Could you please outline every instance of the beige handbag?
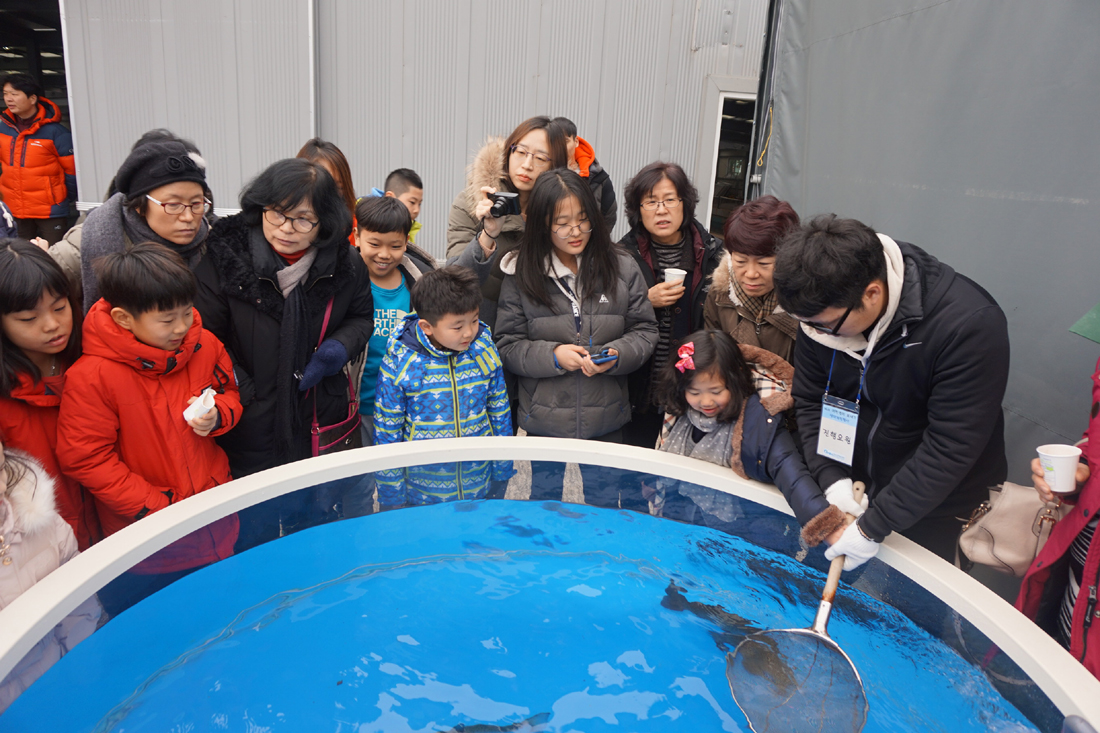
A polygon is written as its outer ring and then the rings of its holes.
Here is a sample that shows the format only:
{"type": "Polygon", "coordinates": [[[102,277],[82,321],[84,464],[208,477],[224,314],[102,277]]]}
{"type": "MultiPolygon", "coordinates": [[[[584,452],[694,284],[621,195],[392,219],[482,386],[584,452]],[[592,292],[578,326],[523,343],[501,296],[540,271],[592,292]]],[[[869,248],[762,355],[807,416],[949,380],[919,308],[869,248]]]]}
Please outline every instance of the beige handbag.
{"type": "Polygon", "coordinates": [[[990,499],[979,506],[964,526],[959,541],[960,551],[973,562],[989,566],[998,571],[1018,577],[1023,576],[1049,537],[1056,522],[1069,512],[1069,507],[1060,503],[1044,503],[1034,488],[1008,482],[990,490],[990,499]]]}

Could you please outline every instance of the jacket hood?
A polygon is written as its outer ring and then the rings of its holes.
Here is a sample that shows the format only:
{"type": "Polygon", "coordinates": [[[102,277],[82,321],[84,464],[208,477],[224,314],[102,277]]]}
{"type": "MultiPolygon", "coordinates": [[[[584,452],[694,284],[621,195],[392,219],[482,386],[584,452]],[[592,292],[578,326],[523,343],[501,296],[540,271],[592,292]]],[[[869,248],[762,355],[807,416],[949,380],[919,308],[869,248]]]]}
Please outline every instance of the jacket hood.
{"type": "Polygon", "coordinates": [[[757,389],[762,405],[770,415],[775,415],[793,408],[794,404],[792,390],[793,386],[794,370],[793,366],[777,355],[758,347],[745,344],[739,344],[740,351],[753,370],[762,372],[766,379],[782,381],[784,388],[767,391],[757,389]]]}
{"type": "Polygon", "coordinates": [[[579,167],[579,175],[586,178],[589,177],[590,169],[595,160],[594,150],[590,143],[578,136],[577,139],[578,143],[574,155],[576,162],[579,167]]]}
{"type": "Polygon", "coordinates": [[[7,493],[0,501],[9,505],[0,512],[0,536],[5,536],[12,532],[21,530],[26,535],[34,534],[50,525],[56,513],[55,498],[55,482],[40,464],[30,455],[11,448],[5,448],[6,454],[17,456],[25,462],[30,470],[13,485],[7,488],[7,493]]]}
{"type": "Polygon", "coordinates": [[[462,201],[463,207],[470,216],[474,218],[474,211],[478,202],[481,198],[480,188],[490,186],[499,190],[509,190],[502,185],[505,176],[503,158],[505,138],[499,137],[490,137],[483,145],[467,168],[466,186],[463,192],[462,201]]]}
{"type": "Polygon", "coordinates": [[[110,314],[111,307],[102,297],[91,309],[85,319],[83,330],[83,350],[85,355],[92,355],[127,365],[140,373],[154,378],[165,375],[185,365],[201,346],[202,321],[198,310],[194,309],[194,321],[183,342],[175,351],[167,351],[147,345],[137,340],[132,334],[116,324],[110,314]]]}
{"type": "Polygon", "coordinates": [[[394,338],[399,345],[413,351],[422,356],[445,361],[449,359],[451,355],[456,353],[474,356],[485,348],[485,343],[483,339],[488,333],[488,326],[483,322],[479,322],[479,331],[465,352],[453,352],[437,348],[428,338],[419,327],[420,317],[414,312],[406,315],[398,327],[394,338]]]}
{"type": "MultiPolygon", "coordinates": [[[[61,114],[57,105],[44,97],[40,97],[37,102],[38,107],[36,117],[34,121],[27,131],[27,134],[35,132],[44,125],[61,121],[61,114]]],[[[15,115],[5,108],[0,114],[6,122],[17,129],[15,115]]]]}
{"type": "Polygon", "coordinates": [[[15,383],[9,396],[14,399],[36,407],[54,407],[60,404],[61,393],[56,393],[49,387],[44,379],[39,379],[37,384],[28,373],[18,373],[15,378],[15,383]]]}

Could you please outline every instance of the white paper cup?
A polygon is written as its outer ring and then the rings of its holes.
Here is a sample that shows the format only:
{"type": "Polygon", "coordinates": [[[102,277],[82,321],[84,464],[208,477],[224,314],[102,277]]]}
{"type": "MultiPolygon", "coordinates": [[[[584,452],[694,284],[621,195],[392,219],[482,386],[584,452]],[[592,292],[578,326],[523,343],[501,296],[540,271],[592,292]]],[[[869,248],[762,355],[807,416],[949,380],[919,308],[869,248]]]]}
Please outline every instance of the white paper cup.
{"type": "Polygon", "coordinates": [[[207,388],[199,397],[187,407],[183,413],[184,420],[189,423],[193,419],[206,415],[209,411],[215,407],[215,394],[214,390],[207,388]]]}
{"type": "Polygon", "coordinates": [[[1038,446],[1037,450],[1046,482],[1054,493],[1067,494],[1076,492],[1076,472],[1082,450],[1075,446],[1056,444],[1038,446]]]}
{"type": "Polygon", "coordinates": [[[668,268],[664,270],[664,279],[666,283],[681,283],[685,278],[687,274],[685,270],[677,268],[668,268]]]}

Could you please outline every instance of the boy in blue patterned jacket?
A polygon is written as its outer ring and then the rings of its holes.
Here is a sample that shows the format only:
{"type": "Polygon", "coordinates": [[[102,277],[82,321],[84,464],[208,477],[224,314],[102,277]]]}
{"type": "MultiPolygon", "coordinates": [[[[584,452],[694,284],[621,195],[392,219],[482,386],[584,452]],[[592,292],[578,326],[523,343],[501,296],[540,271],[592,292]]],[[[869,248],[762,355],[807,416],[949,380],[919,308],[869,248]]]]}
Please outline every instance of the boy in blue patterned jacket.
{"type": "MultiPolygon", "coordinates": [[[[512,435],[510,407],[504,379],[502,363],[487,326],[478,319],[482,293],[476,275],[464,268],[452,266],[426,273],[411,289],[412,311],[394,330],[379,372],[375,396],[374,424],[376,445],[437,438],[512,435]]],[[[513,472],[511,461],[463,461],[377,471],[378,501],[384,508],[484,498],[492,485],[496,496],[513,472]]]]}

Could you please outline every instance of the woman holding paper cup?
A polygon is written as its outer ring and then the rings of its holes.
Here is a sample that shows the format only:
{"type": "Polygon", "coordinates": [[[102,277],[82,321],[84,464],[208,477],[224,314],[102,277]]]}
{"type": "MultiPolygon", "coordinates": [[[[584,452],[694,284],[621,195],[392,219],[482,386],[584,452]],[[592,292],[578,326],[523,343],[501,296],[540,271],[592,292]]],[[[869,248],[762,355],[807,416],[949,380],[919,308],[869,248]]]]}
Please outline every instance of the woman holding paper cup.
{"type": "Polygon", "coordinates": [[[1016,607],[1059,641],[1096,676],[1100,678],[1100,623],[1096,623],[1100,593],[1100,540],[1094,541],[1100,508],[1100,472],[1091,472],[1090,466],[1100,460],[1100,361],[1092,377],[1093,385],[1091,417],[1083,439],[1077,446],[1047,445],[1038,447],[1039,456],[1031,464],[1034,485],[1043,500],[1048,502],[1059,501],[1072,506],[1072,510],[1055,525],[1048,540],[1025,575],[1016,602],[1016,607]]]}
{"type": "Polygon", "coordinates": [[[682,168],[674,163],[656,162],[643,167],[627,185],[625,191],[625,211],[631,230],[620,242],[639,265],[648,289],[648,299],[655,310],[659,331],[659,340],[655,352],[645,366],[629,377],[633,420],[624,430],[624,441],[632,446],[655,447],[664,414],[651,402],[652,382],[669,358],[670,345],[702,327],[704,304],[711,274],[718,265],[722,248],[705,226],[694,217],[699,194],[682,168]]]}

